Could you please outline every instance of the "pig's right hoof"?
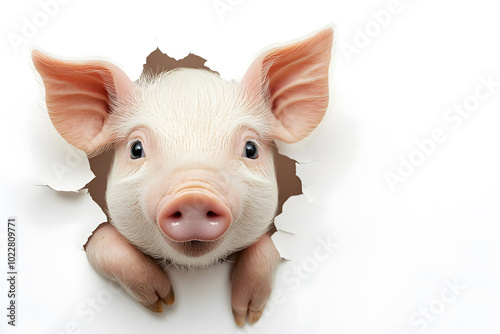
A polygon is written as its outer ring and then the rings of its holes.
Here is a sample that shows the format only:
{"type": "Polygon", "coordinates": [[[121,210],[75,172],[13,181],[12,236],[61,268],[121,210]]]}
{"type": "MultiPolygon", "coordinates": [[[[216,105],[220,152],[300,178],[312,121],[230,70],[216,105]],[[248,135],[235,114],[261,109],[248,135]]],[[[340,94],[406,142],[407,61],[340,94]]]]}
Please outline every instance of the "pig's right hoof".
{"type": "Polygon", "coordinates": [[[141,302],[141,304],[151,311],[157,313],[162,313],[163,311],[163,303],[168,306],[173,305],[175,301],[175,297],[173,289],[171,289],[167,296],[164,298],[159,298],[156,302],[151,305],[147,305],[141,302]]]}
{"type": "Polygon", "coordinates": [[[163,311],[163,307],[162,302],[159,298],[158,301],[151,305],[145,305],[141,303],[144,306],[151,311],[157,313],[162,313],[163,311]]]}
{"type": "Polygon", "coordinates": [[[148,309],[159,314],[163,311],[163,303],[168,306],[173,304],[175,300],[175,296],[169,280],[165,272],[148,256],[139,251],[125,239],[110,224],[103,224],[96,230],[86,246],[86,251],[89,261],[96,270],[102,275],[110,279],[118,282],[126,291],[148,309]]]}
{"type": "Polygon", "coordinates": [[[166,298],[160,298],[154,303],[150,305],[147,305],[141,302],[140,303],[145,307],[151,311],[155,313],[162,313],[163,311],[163,304],[167,305],[168,306],[173,305],[175,301],[175,297],[173,289],[172,288],[166,298]]]}
{"type": "Polygon", "coordinates": [[[163,309],[163,303],[168,306],[173,304],[175,300],[175,296],[167,275],[161,269],[151,258],[141,253],[129,244],[126,250],[122,249],[120,255],[114,257],[110,265],[104,266],[103,271],[108,272],[110,277],[120,283],[125,290],[147,308],[156,313],[162,313],[163,309]]]}

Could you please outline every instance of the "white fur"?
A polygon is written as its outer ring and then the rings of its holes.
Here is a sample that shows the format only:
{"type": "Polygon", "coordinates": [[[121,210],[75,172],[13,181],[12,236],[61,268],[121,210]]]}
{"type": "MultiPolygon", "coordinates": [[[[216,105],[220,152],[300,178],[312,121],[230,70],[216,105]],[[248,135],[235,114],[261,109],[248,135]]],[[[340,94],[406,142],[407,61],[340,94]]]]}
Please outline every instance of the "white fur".
{"type": "Polygon", "coordinates": [[[117,155],[109,177],[106,196],[111,222],[120,233],[143,252],[157,259],[170,261],[174,264],[188,267],[207,266],[252,243],[267,231],[274,217],[277,200],[277,188],[272,154],[261,155],[268,160],[260,164],[265,168],[253,168],[247,164],[253,163],[241,157],[241,152],[235,151],[235,139],[240,129],[249,128],[256,132],[263,143],[270,140],[273,116],[268,106],[254,105],[235,82],[227,82],[209,71],[190,69],[178,69],[151,79],[144,79],[138,82],[134,101],[127,105],[116,105],[110,117],[117,145],[123,144],[134,129],[141,128],[151,134],[154,148],[146,147],[146,162],[137,170],[125,170],[118,168],[117,155]],[[157,223],[148,212],[148,207],[152,203],[145,203],[151,187],[166,186],[178,171],[191,168],[205,169],[217,174],[222,173],[228,181],[227,188],[236,189],[240,213],[234,220],[219,246],[211,252],[199,257],[189,257],[171,249],[157,223]]]}

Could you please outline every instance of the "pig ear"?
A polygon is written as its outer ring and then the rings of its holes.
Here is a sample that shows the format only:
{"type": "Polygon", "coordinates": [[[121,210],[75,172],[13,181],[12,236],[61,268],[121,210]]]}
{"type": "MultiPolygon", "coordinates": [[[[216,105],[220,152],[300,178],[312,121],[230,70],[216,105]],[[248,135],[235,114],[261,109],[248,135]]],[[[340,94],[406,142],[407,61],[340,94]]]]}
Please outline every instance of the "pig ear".
{"type": "Polygon", "coordinates": [[[88,153],[96,150],[110,142],[112,137],[109,125],[109,115],[114,105],[126,103],[134,90],[134,83],[117,66],[105,61],[65,61],[53,58],[37,50],[32,50],[32,59],[35,67],[41,76],[45,87],[46,104],[50,118],[56,129],[67,142],[88,153]]]}
{"type": "Polygon", "coordinates": [[[327,28],[304,40],[281,47],[275,48],[260,55],[252,64],[245,75],[241,83],[245,91],[249,94],[251,99],[264,99],[271,107],[275,117],[278,121],[274,129],[274,137],[288,143],[294,143],[308,136],[321,121],[327,109],[329,98],[328,77],[333,37],[333,28],[327,28]]]}

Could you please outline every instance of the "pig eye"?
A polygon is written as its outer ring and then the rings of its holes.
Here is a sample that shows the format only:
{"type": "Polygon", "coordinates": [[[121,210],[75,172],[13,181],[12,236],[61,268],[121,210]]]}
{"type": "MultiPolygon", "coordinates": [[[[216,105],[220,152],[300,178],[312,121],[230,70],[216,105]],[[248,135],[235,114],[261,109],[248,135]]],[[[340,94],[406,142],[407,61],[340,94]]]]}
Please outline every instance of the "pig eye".
{"type": "Polygon", "coordinates": [[[130,155],[132,159],[136,159],[140,158],[145,157],[144,150],[141,142],[139,141],[135,141],[132,145],[130,151],[130,155]]]}
{"type": "Polygon", "coordinates": [[[251,141],[247,141],[244,149],[243,156],[252,159],[256,159],[258,156],[258,152],[257,147],[255,143],[251,141]]]}

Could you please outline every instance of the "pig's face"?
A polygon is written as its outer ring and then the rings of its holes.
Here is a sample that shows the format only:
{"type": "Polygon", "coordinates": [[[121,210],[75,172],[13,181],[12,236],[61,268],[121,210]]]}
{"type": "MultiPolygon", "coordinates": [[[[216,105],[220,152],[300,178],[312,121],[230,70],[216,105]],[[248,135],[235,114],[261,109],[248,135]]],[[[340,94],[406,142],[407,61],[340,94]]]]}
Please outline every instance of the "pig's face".
{"type": "Polygon", "coordinates": [[[47,109],[55,127],[69,143],[91,154],[111,146],[116,149],[106,195],[111,221],[123,236],[140,249],[153,257],[169,259],[177,264],[191,266],[207,265],[255,241],[269,228],[275,213],[277,202],[277,190],[273,160],[270,148],[274,141],[294,143],[306,137],[321,121],[328,105],[328,76],[333,34],[331,27],[306,39],[264,52],[253,62],[240,83],[227,82],[208,71],[188,69],[175,70],[148,81],[133,82],[116,65],[103,61],[61,61],[35,50],[32,55],[33,61],[45,84],[47,109]]]}
{"type": "Polygon", "coordinates": [[[173,263],[191,266],[206,265],[252,243],[268,229],[274,217],[277,203],[277,188],[271,147],[273,116],[264,105],[254,104],[237,83],[227,83],[216,75],[204,70],[180,69],[164,74],[150,82],[140,82],[136,88],[135,99],[125,112],[118,110],[112,116],[116,135],[114,160],[108,183],[106,198],[112,223],[132,244],[153,257],[170,259],[173,263]]]}

